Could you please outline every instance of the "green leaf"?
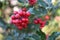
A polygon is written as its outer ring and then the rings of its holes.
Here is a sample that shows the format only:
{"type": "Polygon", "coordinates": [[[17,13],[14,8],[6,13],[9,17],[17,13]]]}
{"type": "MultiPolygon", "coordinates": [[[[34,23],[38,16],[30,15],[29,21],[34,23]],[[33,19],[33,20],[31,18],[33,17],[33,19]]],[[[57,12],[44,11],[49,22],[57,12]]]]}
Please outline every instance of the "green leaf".
{"type": "Polygon", "coordinates": [[[49,5],[42,0],[38,0],[38,2],[39,6],[44,7],[44,8],[48,6],[49,5]]]}
{"type": "Polygon", "coordinates": [[[40,36],[36,34],[33,34],[32,37],[33,38],[36,40],[41,40],[40,36]]]}
{"type": "Polygon", "coordinates": [[[0,8],[2,8],[3,4],[4,3],[0,2],[0,8]]]}
{"type": "MultiPolygon", "coordinates": [[[[52,35],[49,36],[48,40],[56,40],[57,37],[60,36],[60,32],[53,32],[52,35]]],[[[59,38],[59,40],[60,40],[60,39],[59,38]]]]}
{"type": "Polygon", "coordinates": [[[18,2],[23,3],[27,3],[29,1],[27,0],[18,0],[18,2]]]}
{"type": "Polygon", "coordinates": [[[45,33],[44,33],[40,30],[36,32],[41,38],[39,39],[43,40],[46,40],[46,36],[45,33]]]}
{"type": "Polygon", "coordinates": [[[35,15],[39,17],[44,16],[47,12],[47,10],[46,9],[42,7],[37,7],[39,8],[34,8],[33,11],[35,15]]]}

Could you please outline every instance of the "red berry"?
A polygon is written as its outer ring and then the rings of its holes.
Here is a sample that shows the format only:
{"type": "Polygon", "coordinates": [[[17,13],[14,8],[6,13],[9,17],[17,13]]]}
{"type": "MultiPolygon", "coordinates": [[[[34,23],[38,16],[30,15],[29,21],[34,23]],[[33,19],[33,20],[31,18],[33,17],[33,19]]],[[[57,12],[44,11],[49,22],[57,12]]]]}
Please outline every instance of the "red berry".
{"type": "Polygon", "coordinates": [[[19,15],[22,16],[23,16],[23,11],[20,11],[19,15]]]}
{"type": "Polygon", "coordinates": [[[15,24],[17,27],[22,25],[20,24],[15,24]]]}
{"type": "Polygon", "coordinates": [[[10,17],[13,19],[15,19],[15,16],[13,15],[10,17]]]}
{"type": "Polygon", "coordinates": [[[21,12],[24,14],[21,15],[25,16],[26,12],[25,11],[21,12]]]}
{"type": "Polygon", "coordinates": [[[46,24],[46,21],[43,21],[39,24],[44,25],[46,24]]]}
{"type": "Polygon", "coordinates": [[[19,21],[20,20],[16,19],[16,23],[19,23],[19,21]]]}
{"type": "Polygon", "coordinates": [[[42,21],[44,22],[40,23],[40,27],[41,29],[45,26],[46,22],[47,21],[42,21]]]}
{"type": "Polygon", "coordinates": [[[33,23],[38,24],[38,21],[36,20],[33,21],[35,22],[33,23]]]}
{"type": "Polygon", "coordinates": [[[42,21],[42,19],[40,18],[36,19],[39,21],[42,21]]]}
{"type": "Polygon", "coordinates": [[[38,0],[28,0],[30,5],[34,5],[37,1],[38,0]]]}
{"type": "Polygon", "coordinates": [[[23,28],[27,28],[27,24],[25,24],[24,23],[23,28]]]}
{"type": "Polygon", "coordinates": [[[26,12],[26,16],[29,17],[30,16],[30,12],[26,12]]]}
{"type": "Polygon", "coordinates": [[[22,25],[25,29],[27,26],[27,24],[26,23],[22,23],[22,25]]]}
{"type": "Polygon", "coordinates": [[[24,28],[21,26],[19,26],[18,29],[21,30],[24,28]]]}
{"type": "Polygon", "coordinates": [[[27,11],[27,8],[22,8],[22,11],[27,11]]]}
{"type": "Polygon", "coordinates": [[[22,22],[22,20],[19,20],[20,25],[22,22]]]}
{"type": "Polygon", "coordinates": [[[22,18],[22,22],[27,23],[29,22],[28,18],[22,18]]]}
{"type": "Polygon", "coordinates": [[[25,22],[25,18],[22,18],[22,21],[25,22]]]}
{"type": "Polygon", "coordinates": [[[12,20],[12,23],[15,24],[16,24],[16,20],[12,20]]]}
{"type": "Polygon", "coordinates": [[[25,18],[25,21],[28,22],[30,20],[27,18],[25,18]]]}
{"type": "Polygon", "coordinates": [[[16,11],[13,12],[15,15],[19,13],[16,11]]]}
{"type": "Polygon", "coordinates": [[[40,25],[43,21],[42,20],[37,22],[39,22],[40,25]]]}
{"type": "Polygon", "coordinates": [[[18,14],[15,15],[16,18],[20,18],[20,15],[18,14]]]}
{"type": "Polygon", "coordinates": [[[38,23],[41,23],[43,21],[41,20],[43,19],[39,18],[37,19],[38,23]]]}
{"type": "Polygon", "coordinates": [[[31,2],[30,5],[34,5],[34,2],[31,2]]]}
{"type": "Polygon", "coordinates": [[[40,29],[42,29],[45,25],[46,24],[42,24],[41,26],[40,24],[40,29]]]}
{"type": "Polygon", "coordinates": [[[41,26],[40,24],[40,27],[44,27],[45,25],[46,24],[42,24],[41,26]]]}
{"type": "Polygon", "coordinates": [[[46,20],[49,20],[50,18],[47,14],[45,17],[46,20]]]}
{"type": "Polygon", "coordinates": [[[44,22],[43,24],[40,24],[40,29],[41,29],[45,26],[44,22]]]}
{"type": "Polygon", "coordinates": [[[22,26],[25,26],[25,23],[22,23],[22,26]]]}

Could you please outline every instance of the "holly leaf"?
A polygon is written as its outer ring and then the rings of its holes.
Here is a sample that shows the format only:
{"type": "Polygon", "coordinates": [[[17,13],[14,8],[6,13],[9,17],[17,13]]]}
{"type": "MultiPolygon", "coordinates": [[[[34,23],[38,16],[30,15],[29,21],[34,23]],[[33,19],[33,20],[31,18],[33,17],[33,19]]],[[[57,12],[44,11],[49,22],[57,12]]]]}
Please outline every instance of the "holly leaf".
{"type": "Polygon", "coordinates": [[[46,36],[45,33],[44,33],[40,30],[35,32],[42,38],[39,39],[43,40],[46,40],[46,36]]]}
{"type": "Polygon", "coordinates": [[[18,2],[25,3],[29,2],[27,1],[29,0],[18,0],[18,2]]]}
{"type": "Polygon", "coordinates": [[[47,12],[47,10],[46,9],[42,7],[37,7],[39,8],[35,8],[33,9],[34,15],[35,15],[39,17],[44,16],[47,12]],[[44,11],[44,12],[43,13],[43,11],[44,11]]]}
{"type": "Polygon", "coordinates": [[[36,40],[41,40],[41,37],[39,35],[35,34],[33,34],[32,37],[33,38],[36,40]]]}
{"type": "Polygon", "coordinates": [[[49,5],[42,0],[38,0],[38,5],[45,8],[46,7],[49,5]]]}
{"type": "MultiPolygon", "coordinates": [[[[57,37],[60,36],[60,32],[53,32],[51,36],[49,36],[48,40],[56,40],[57,37]]],[[[60,40],[60,39],[59,38],[59,40],[60,40]]]]}

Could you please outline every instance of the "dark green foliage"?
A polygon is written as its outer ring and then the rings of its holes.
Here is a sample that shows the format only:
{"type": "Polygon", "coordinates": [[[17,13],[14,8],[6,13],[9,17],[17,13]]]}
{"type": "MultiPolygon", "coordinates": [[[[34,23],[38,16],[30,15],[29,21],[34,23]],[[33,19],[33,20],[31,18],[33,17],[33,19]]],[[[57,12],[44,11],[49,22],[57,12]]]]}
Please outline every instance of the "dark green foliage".
{"type": "Polygon", "coordinates": [[[41,39],[40,37],[40,40],[46,40],[46,36],[45,33],[44,33],[40,30],[36,32],[39,36],[40,34],[41,39]]]}
{"type": "MultiPolygon", "coordinates": [[[[0,27],[2,24],[3,28],[6,28],[6,30],[10,29],[10,33],[9,31],[8,35],[4,35],[6,36],[5,40],[46,40],[46,36],[41,30],[39,27],[41,26],[39,25],[37,25],[33,23],[35,17],[42,18],[43,20],[42,16],[43,17],[49,12],[51,12],[52,16],[51,14],[52,20],[54,16],[55,17],[57,15],[55,11],[56,11],[57,7],[59,10],[60,5],[59,7],[59,3],[55,6],[52,5],[51,0],[45,0],[47,1],[39,0],[38,0],[36,4],[33,6],[29,6],[28,1],[29,0],[19,0],[17,1],[21,3],[22,4],[17,6],[21,8],[26,7],[27,8],[27,12],[28,10],[31,14],[31,16],[29,18],[30,24],[28,24],[28,28],[21,30],[17,29],[15,25],[11,24],[5,23],[1,17],[0,20],[0,27]],[[46,4],[46,2],[47,2],[47,3],[46,4]]],[[[56,37],[60,35],[60,33],[58,32],[53,33],[51,36],[49,36],[48,40],[55,40],[56,37]]],[[[3,4],[4,3],[0,2],[0,8],[2,8],[3,4]]],[[[13,5],[8,5],[11,6],[13,5]]],[[[48,21],[47,24],[48,26],[48,21]]],[[[7,5],[6,3],[5,5],[7,5]]],[[[13,8],[13,7],[12,6],[12,8],[13,8]]],[[[56,25],[57,25],[57,24],[56,23],[56,25]]]]}
{"type": "Polygon", "coordinates": [[[0,17],[0,27],[6,28],[7,24],[6,26],[7,22],[6,24],[3,19],[0,17]]]}
{"type": "Polygon", "coordinates": [[[0,8],[2,8],[3,4],[4,3],[0,2],[0,8]]]}
{"type": "Polygon", "coordinates": [[[51,36],[49,36],[48,40],[56,40],[57,37],[60,36],[60,32],[54,32],[54,34],[53,32],[51,36]]]}

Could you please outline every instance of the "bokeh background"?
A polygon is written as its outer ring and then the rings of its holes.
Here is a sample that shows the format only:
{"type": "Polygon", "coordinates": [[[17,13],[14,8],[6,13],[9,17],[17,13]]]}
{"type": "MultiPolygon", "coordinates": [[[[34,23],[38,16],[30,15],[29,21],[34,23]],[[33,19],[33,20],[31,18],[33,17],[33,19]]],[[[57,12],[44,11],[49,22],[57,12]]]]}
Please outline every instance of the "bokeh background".
{"type": "MultiPolygon", "coordinates": [[[[25,33],[20,33],[21,31],[18,30],[14,25],[10,23],[11,16],[13,14],[13,11],[18,11],[22,7],[26,6],[27,8],[29,7],[27,7],[29,4],[28,4],[28,0],[0,0],[0,40],[22,40],[24,37],[26,37],[26,34],[25,33]],[[20,34],[21,34],[21,35],[20,34]],[[19,36],[20,35],[20,36],[19,36]]],[[[47,21],[47,24],[41,30],[45,35],[47,35],[47,38],[46,38],[47,40],[60,40],[60,36],[55,39],[55,36],[57,36],[60,35],[60,0],[44,0],[42,1],[40,0],[40,2],[38,2],[41,7],[40,9],[40,11],[42,14],[40,14],[41,17],[44,18],[44,17],[47,13],[50,16],[51,19],[47,21]],[[43,7],[44,8],[45,8],[44,10],[41,10],[41,8],[43,7]],[[45,9],[47,9],[48,12],[46,12],[46,10],[45,9]],[[54,34],[54,32],[57,32],[54,34]],[[49,5],[47,6],[47,5],[49,5]],[[49,38],[49,37],[51,37],[49,38]],[[43,17],[42,16],[43,16],[43,17]],[[53,34],[52,34],[53,33],[53,34]],[[54,38],[53,37],[54,37],[54,38]],[[50,38],[51,38],[51,39],[50,38]]],[[[30,7],[30,9],[28,11],[30,11],[32,14],[34,14],[34,11],[32,12],[33,7],[30,7]]],[[[37,8],[37,3],[35,7],[37,8]]],[[[28,40],[28,39],[24,39],[24,40],[28,40]]],[[[32,35],[32,34],[29,34],[29,35],[32,35]]],[[[31,40],[34,40],[31,38],[31,40]]],[[[41,40],[41,39],[38,39],[38,40],[41,40]]],[[[38,13],[37,15],[39,15],[38,13]]],[[[40,34],[43,35],[43,34],[40,34]]],[[[43,36],[42,36],[43,39],[43,36]]],[[[28,38],[28,37],[27,37],[28,38]]]]}

